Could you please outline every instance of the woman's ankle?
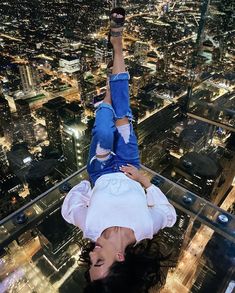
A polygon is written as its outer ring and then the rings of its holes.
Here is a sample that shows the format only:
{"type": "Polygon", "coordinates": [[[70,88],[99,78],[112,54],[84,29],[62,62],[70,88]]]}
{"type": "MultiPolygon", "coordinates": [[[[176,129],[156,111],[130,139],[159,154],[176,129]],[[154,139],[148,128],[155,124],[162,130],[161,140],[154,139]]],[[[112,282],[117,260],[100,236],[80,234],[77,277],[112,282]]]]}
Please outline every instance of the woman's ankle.
{"type": "Polygon", "coordinates": [[[118,51],[121,50],[122,52],[123,46],[123,41],[122,36],[118,37],[111,37],[111,38],[110,40],[113,46],[114,51],[118,51]]]}

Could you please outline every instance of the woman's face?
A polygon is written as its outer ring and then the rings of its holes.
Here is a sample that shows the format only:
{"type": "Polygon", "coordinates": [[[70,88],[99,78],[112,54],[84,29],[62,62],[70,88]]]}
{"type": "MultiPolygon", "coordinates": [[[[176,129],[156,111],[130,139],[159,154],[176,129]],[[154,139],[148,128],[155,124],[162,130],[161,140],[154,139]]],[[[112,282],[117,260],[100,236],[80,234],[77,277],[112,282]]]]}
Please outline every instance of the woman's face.
{"type": "Polygon", "coordinates": [[[102,236],[97,239],[97,241],[95,247],[89,254],[90,258],[91,264],[89,272],[91,281],[92,281],[103,278],[107,276],[109,272],[109,270],[113,263],[117,261],[123,261],[124,259],[122,254],[118,252],[118,250],[112,240],[103,238],[102,236]]]}

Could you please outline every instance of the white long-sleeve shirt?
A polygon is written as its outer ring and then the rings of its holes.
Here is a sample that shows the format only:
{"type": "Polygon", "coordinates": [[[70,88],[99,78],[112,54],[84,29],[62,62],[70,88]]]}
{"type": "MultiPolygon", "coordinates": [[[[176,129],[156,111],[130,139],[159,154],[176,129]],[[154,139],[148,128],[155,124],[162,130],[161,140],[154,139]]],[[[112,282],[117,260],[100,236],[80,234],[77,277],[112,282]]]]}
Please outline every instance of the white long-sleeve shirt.
{"type": "Polygon", "coordinates": [[[161,229],[165,227],[172,227],[176,221],[176,213],[174,208],[160,189],[153,185],[146,189],[146,194],[140,183],[128,178],[124,173],[112,173],[101,176],[97,181],[92,190],[89,181],[84,180],[70,190],[63,203],[62,208],[62,216],[68,222],[80,228],[83,232],[83,237],[91,240],[95,242],[105,229],[116,226],[129,228],[133,230],[136,238],[137,242],[147,238],[151,238],[161,229]]]}

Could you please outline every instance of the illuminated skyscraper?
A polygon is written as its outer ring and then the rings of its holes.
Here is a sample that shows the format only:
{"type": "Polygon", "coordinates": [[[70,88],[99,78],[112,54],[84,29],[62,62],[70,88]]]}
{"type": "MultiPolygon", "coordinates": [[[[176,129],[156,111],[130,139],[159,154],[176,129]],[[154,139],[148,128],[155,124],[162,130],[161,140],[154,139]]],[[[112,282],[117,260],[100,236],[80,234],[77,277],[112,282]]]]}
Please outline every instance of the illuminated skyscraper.
{"type": "Polygon", "coordinates": [[[87,126],[83,123],[79,121],[80,122],[67,123],[63,125],[62,138],[63,153],[65,157],[65,161],[68,173],[69,172],[70,173],[74,172],[86,164],[89,147],[89,140],[86,132],[87,126]]]}
{"type": "Polygon", "coordinates": [[[7,158],[6,153],[3,147],[0,145],[0,167],[1,171],[4,171],[8,166],[8,162],[7,158]]]}
{"type": "Polygon", "coordinates": [[[21,80],[23,91],[26,95],[27,94],[35,90],[37,86],[38,82],[37,77],[36,70],[31,66],[25,64],[23,65],[19,65],[19,69],[21,80]]]}
{"type": "Polygon", "coordinates": [[[69,56],[65,56],[59,60],[59,64],[62,72],[69,73],[69,74],[77,72],[80,70],[80,59],[76,58],[78,57],[69,56]]]}
{"type": "Polygon", "coordinates": [[[51,146],[55,149],[60,152],[62,151],[61,142],[61,121],[59,113],[61,108],[67,103],[63,97],[58,97],[56,98],[51,100],[47,103],[43,105],[43,107],[46,113],[45,114],[46,125],[48,136],[48,138],[50,142],[50,146],[51,146]]]}
{"type": "Polygon", "coordinates": [[[0,94],[0,129],[4,136],[7,141],[11,143],[12,141],[13,128],[11,115],[10,108],[8,102],[4,97],[3,94],[0,94]]]}
{"type": "Polygon", "coordinates": [[[135,42],[134,50],[134,54],[136,61],[141,64],[145,62],[146,56],[146,52],[148,52],[150,48],[149,49],[149,44],[146,42],[136,41],[138,42],[135,42]]]}
{"type": "Polygon", "coordinates": [[[201,11],[201,16],[200,20],[198,33],[196,42],[197,42],[198,47],[200,47],[202,42],[203,42],[205,35],[204,37],[206,21],[209,7],[210,3],[210,0],[206,0],[202,2],[201,11]]]}
{"type": "Polygon", "coordinates": [[[17,111],[18,115],[19,123],[20,126],[23,139],[25,142],[29,143],[29,145],[33,145],[36,141],[34,133],[33,119],[32,118],[29,103],[25,100],[20,99],[15,101],[17,111]]]}

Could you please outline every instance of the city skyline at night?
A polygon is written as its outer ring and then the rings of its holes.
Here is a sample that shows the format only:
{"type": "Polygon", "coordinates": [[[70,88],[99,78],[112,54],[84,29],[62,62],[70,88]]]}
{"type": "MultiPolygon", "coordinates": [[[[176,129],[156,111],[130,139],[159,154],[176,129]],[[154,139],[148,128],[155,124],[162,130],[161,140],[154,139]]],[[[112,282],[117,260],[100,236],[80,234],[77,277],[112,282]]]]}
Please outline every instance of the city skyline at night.
{"type": "Polygon", "coordinates": [[[80,250],[85,241],[81,239],[81,232],[62,221],[59,211],[62,200],[71,187],[87,176],[86,171],[78,172],[86,165],[95,113],[94,103],[99,100],[106,88],[107,65],[112,59],[112,52],[107,45],[110,8],[117,5],[123,5],[127,14],[124,33],[124,56],[130,76],[130,96],[143,171],[160,187],[176,207],[178,214],[176,227],[160,232],[167,251],[171,245],[174,249],[175,267],[170,269],[167,275],[165,288],[160,292],[223,292],[235,278],[234,263],[234,240],[235,206],[234,201],[235,147],[235,58],[234,1],[220,0],[187,1],[183,0],[119,1],[55,0],[5,1],[0,4],[0,219],[1,256],[4,271],[0,276],[0,287],[13,273],[17,281],[2,291],[29,292],[72,292],[73,283],[81,277],[76,275],[80,250]],[[222,252],[218,246],[224,247],[223,269],[214,259],[212,251],[219,257],[222,252]],[[40,272],[35,288],[29,274],[30,267],[35,272],[40,272]],[[63,233],[52,229],[59,222],[63,233]],[[45,287],[39,287],[40,278],[45,278],[45,287]],[[12,264],[13,253],[19,254],[17,261],[12,264]],[[24,283],[23,274],[28,276],[29,284],[24,283]],[[171,285],[179,291],[171,291],[171,285]],[[28,246],[29,254],[25,253],[28,246]]]}

